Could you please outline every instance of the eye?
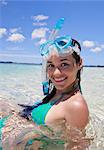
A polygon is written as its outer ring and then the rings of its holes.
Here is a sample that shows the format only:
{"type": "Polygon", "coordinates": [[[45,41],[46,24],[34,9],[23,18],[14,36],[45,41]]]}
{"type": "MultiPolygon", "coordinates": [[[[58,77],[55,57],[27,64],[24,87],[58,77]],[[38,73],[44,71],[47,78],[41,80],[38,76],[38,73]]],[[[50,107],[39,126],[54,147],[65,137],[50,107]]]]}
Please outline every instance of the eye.
{"type": "Polygon", "coordinates": [[[47,67],[47,69],[51,69],[55,67],[54,66],[53,64],[48,64],[47,67]]]}
{"type": "Polygon", "coordinates": [[[62,63],[61,66],[62,69],[68,69],[70,66],[70,64],[66,63],[62,63]]]}
{"type": "Polygon", "coordinates": [[[69,66],[71,65],[67,63],[62,63],[61,65],[62,67],[69,66]]]}

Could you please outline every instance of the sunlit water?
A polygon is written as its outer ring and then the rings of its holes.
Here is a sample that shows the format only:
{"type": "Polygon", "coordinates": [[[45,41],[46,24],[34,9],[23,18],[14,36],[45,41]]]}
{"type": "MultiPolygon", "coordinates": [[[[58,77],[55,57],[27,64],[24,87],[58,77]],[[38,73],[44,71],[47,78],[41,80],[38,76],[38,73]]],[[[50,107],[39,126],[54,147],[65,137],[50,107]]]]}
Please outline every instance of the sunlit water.
{"type": "MultiPolygon", "coordinates": [[[[0,98],[4,100],[8,101],[12,103],[21,103],[32,104],[43,97],[42,93],[41,78],[41,66],[37,65],[30,65],[10,64],[0,64],[0,98]]],[[[104,85],[104,68],[95,68],[97,67],[85,68],[84,66],[82,74],[82,81],[81,83],[82,87],[82,91],[88,105],[90,112],[91,116],[93,116],[92,122],[91,126],[93,126],[96,136],[96,137],[93,143],[90,147],[89,149],[92,150],[104,150],[104,102],[104,91],[103,93],[104,85]]],[[[90,133],[90,126],[88,132],[89,135],[90,133]]]]}

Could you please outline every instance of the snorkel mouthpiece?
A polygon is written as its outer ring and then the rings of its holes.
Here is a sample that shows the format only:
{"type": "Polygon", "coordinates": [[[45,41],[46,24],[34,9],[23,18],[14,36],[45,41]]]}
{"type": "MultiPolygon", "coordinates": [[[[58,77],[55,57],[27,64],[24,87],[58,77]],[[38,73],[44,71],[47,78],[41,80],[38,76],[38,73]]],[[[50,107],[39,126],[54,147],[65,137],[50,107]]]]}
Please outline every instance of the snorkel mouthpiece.
{"type": "Polygon", "coordinates": [[[42,82],[43,86],[43,91],[44,95],[50,94],[49,93],[49,82],[48,81],[44,81],[42,82]]]}

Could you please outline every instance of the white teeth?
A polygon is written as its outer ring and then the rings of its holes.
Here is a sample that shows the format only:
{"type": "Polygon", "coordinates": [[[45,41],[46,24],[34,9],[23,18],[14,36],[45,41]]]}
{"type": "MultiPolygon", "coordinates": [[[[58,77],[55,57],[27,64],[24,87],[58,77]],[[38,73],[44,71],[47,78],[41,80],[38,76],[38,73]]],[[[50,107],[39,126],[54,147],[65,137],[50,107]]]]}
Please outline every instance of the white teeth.
{"type": "Polygon", "coordinates": [[[56,78],[53,80],[58,81],[62,81],[66,78],[57,78],[56,80],[56,78]]]}

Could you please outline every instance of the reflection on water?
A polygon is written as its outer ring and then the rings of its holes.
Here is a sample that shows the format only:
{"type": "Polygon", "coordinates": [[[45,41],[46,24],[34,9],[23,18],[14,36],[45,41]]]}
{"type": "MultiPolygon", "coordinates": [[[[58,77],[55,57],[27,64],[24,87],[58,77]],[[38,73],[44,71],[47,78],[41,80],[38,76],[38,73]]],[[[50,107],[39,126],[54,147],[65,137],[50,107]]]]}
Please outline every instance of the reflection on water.
{"type": "MultiPolygon", "coordinates": [[[[26,103],[31,104],[35,103],[33,102],[42,98],[41,81],[41,67],[39,66],[31,66],[21,65],[7,64],[9,65],[4,64],[0,65],[1,69],[0,76],[0,100],[14,104],[21,103],[26,103]]],[[[91,145],[89,146],[89,150],[104,150],[104,101],[104,96],[103,92],[104,82],[104,69],[102,68],[84,68],[82,76],[82,90],[89,107],[90,113],[90,121],[87,127],[86,128],[86,137],[91,138],[95,137],[93,138],[95,139],[91,141],[91,145]]],[[[59,150],[63,149],[62,144],[61,146],[54,144],[50,143],[47,149],[53,150],[53,148],[59,150]]],[[[1,110],[1,103],[0,105],[0,112],[5,110],[5,115],[9,113],[10,113],[9,107],[8,109],[1,110]]],[[[18,110],[16,105],[16,108],[17,110],[18,110]]],[[[46,134],[45,131],[44,134],[46,134]]]]}
{"type": "Polygon", "coordinates": [[[94,138],[94,140],[93,140],[91,145],[89,149],[92,150],[103,150],[104,148],[104,120],[100,120],[94,113],[91,118],[91,122],[88,128],[87,129],[88,135],[91,135],[92,134],[94,138]]]}

